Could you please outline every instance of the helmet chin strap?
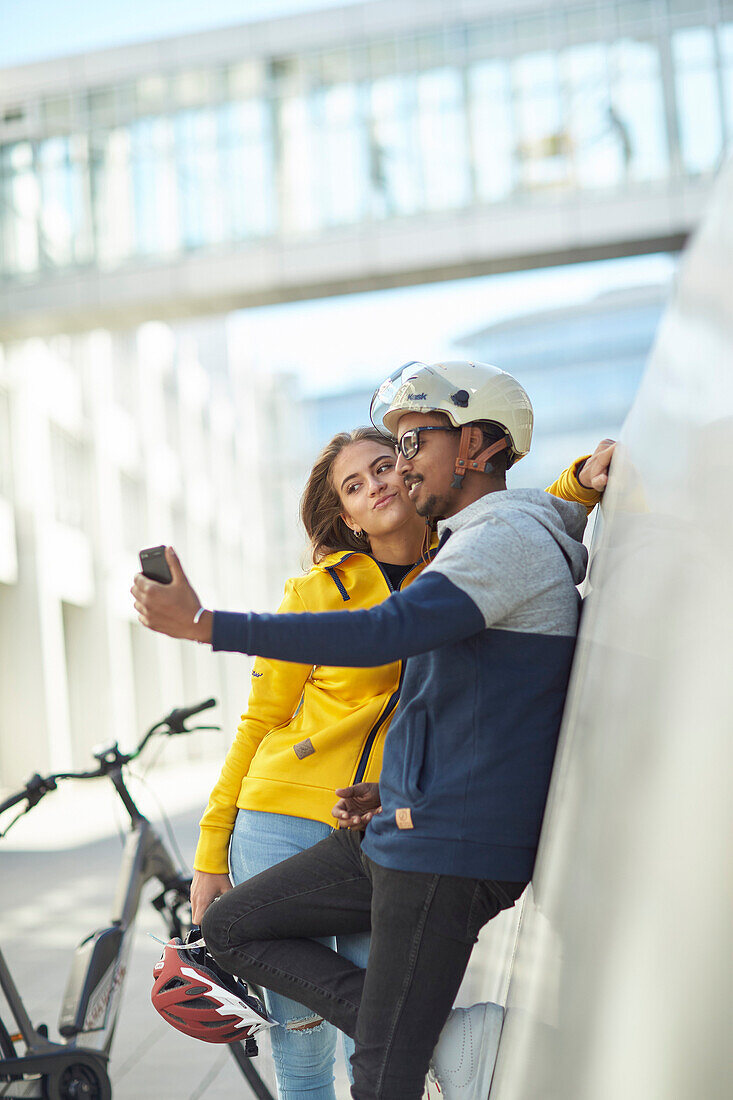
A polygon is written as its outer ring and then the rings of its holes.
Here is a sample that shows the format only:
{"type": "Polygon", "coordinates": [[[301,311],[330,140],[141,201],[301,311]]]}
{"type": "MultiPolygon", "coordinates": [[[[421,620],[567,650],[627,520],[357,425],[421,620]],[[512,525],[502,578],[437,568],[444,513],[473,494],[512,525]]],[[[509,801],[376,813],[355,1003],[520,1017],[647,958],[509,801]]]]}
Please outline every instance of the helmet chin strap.
{"type": "Polygon", "coordinates": [[[478,454],[475,459],[469,459],[471,425],[462,425],[458,455],[456,459],[452,484],[453,488],[462,488],[464,475],[470,471],[485,473],[492,456],[502,450],[507,448],[507,442],[506,438],[501,439],[478,454]]]}

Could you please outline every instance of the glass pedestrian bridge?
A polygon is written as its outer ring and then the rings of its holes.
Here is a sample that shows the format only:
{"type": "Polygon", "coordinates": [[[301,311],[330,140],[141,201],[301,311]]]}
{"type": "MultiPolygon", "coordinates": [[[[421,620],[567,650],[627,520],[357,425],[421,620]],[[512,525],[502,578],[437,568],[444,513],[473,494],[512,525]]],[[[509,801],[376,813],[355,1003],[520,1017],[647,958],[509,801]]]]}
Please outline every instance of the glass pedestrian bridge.
{"type": "Polygon", "coordinates": [[[733,0],[467,0],[452,7],[436,0],[378,0],[0,71],[0,334],[73,326],[233,308],[261,302],[678,246],[695,223],[733,136],[733,0]]]}

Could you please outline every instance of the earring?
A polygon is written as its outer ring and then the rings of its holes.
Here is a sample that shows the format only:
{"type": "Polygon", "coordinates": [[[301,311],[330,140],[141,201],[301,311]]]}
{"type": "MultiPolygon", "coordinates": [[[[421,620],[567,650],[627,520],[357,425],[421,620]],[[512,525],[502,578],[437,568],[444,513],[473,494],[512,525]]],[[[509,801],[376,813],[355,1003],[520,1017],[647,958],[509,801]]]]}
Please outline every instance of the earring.
{"type": "Polygon", "coordinates": [[[356,538],[361,538],[363,534],[363,531],[360,529],[354,529],[353,532],[356,538]]]}

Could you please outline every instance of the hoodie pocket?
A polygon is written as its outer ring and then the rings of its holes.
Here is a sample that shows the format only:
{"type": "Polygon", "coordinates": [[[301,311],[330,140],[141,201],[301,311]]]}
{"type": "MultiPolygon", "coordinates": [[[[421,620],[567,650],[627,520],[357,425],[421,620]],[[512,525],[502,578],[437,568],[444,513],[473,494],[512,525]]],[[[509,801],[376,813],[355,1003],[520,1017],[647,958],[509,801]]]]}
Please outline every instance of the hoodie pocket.
{"type": "Polygon", "coordinates": [[[412,719],[405,747],[405,755],[403,765],[403,789],[413,803],[424,796],[424,768],[425,762],[427,717],[425,711],[418,711],[412,719]]]}

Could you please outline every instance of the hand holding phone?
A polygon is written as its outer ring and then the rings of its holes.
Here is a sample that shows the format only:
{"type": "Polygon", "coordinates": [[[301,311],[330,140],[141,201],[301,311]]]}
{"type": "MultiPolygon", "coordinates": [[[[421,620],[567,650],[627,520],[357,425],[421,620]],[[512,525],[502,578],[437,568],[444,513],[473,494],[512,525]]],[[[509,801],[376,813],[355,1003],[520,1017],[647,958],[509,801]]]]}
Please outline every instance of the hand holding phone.
{"type": "Polygon", "coordinates": [[[155,547],[143,549],[139,553],[141,571],[145,577],[163,584],[171,584],[172,576],[165,554],[165,545],[155,547]]]}
{"type": "Polygon", "coordinates": [[[190,584],[173,547],[157,546],[140,551],[142,573],[136,575],[131,590],[140,622],[148,628],[175,638],[193,640],[204,643],[210,643],[212,638],[213,618],[212,612],[204,609],[195,591],[190,584]]]}

